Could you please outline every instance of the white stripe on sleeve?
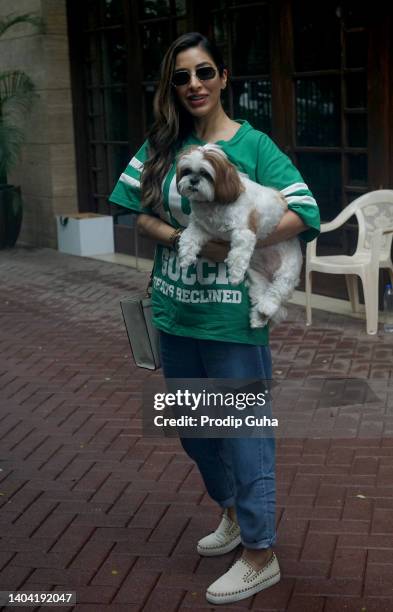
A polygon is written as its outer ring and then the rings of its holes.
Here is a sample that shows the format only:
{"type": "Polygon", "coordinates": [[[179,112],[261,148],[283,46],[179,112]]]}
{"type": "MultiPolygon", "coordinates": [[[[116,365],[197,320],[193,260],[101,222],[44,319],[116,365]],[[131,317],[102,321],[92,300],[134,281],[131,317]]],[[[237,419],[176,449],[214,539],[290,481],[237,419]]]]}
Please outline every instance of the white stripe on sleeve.
{"type": "Polygon", "coordinates": [[[317,205],[315,200],[312,196],[294,196],[286,197],[287,202],[290,203],[296,203],[315,206],[317,205]]]}
{"type": "Polygon", "coordinates": [[[300,190],[308,190],[308,186],[304,183],[295,183],[279,191],[285,196],[300,190]]]}
{"type": "Polygon", "coordinates": [[[144,164],[141,162],[135,157],[133,157],[129,163],[129,165],[136,169],[140,171],[142,171],[143,167],[144,164]]]}
{"type": "Polygon", "coordinates": [[[131,177],[124,173],[122,173],[120,177],[120,181],[125,183],[133,187],[140,188],[140,181],[137,180],[131,177]]]}

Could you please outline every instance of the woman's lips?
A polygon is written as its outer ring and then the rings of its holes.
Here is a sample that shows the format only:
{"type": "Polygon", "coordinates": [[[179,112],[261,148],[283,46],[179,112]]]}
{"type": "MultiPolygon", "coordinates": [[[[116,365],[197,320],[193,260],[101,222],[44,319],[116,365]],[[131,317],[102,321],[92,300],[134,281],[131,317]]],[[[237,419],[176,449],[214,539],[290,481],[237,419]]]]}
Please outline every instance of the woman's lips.
{"type": "Polygon", "coordinates": [[[207,100],[208,96],[200,96],[193,98],[194,97],[190,97],[187,99],[189,104],[194,107],[196,107],[203,106],[207,100]]]}

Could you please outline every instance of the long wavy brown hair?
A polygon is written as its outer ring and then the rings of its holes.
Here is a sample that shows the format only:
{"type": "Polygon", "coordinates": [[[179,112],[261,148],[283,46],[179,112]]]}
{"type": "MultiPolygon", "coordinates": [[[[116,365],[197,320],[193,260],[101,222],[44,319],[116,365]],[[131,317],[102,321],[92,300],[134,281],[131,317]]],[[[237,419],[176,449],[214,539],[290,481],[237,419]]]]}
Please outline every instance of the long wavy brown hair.
{"type": "Polygon", "coordinates": [[[221,77],[225,66],[221,54],[217,47],[204,36],[197,32],[190,32],[183,35],[176,39],[169,47],[162,61],[160,80],[154,99],[154,122],[147,135],[149,147],[149,159],[145,162],[141,179],[142,205],[151,208],[158,216],[163,216],[162,191],[162,183],[174,159],[176,153],[193,129],[193,118],[178,102],[177,97],[171,82],[178,53],[192,47],[200,46],[213,60],[221,77]]]}

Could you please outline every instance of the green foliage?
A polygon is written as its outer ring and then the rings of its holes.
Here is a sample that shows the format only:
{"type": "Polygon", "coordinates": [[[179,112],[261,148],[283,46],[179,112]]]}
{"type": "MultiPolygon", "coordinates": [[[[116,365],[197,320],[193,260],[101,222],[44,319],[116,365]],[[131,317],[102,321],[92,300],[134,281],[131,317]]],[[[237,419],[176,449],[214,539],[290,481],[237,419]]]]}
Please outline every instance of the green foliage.
{"type": "Polygon", "coordinates": [[[0,20],[0,37],[10,28],[15,25],[19,23],[29,24],[33,26],[37,29],[39,33],[45,33],[45,24],[43,20],[40,16],[31,14],[23,14],[21,15],[11,14],[0,20]]]}

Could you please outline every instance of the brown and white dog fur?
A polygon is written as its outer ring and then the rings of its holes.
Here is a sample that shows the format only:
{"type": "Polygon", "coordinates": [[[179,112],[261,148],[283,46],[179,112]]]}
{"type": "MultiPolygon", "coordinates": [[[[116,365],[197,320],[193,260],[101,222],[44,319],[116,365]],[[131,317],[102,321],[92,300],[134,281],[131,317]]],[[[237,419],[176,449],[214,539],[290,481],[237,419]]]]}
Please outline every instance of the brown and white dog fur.
{"type": "Polygon", "coordinates": [[[190,200],[192,209],[189,224],[183,232],[179,241],[179,255],[181,268],[194,264],[203,245],[213,238],[230,241],[230,250],[226,259],[229,283],[238,285],[245,277],[246,273],[251,304],[250,323],[252,328],[263,327],[270,319],[277,324],[287,316],[283,303],[289,299],[298,283],[302,264],[302,255],[298,239],[294,238],[268,247],[255,248],[257,241],[266,238],[277,226],[288,206],[281,192],[251,181],[246,175],[240,174],[218,145],[209,144],[189,148],[180,155],[177,164],[177,186],[179,193],[190,200]]]}

